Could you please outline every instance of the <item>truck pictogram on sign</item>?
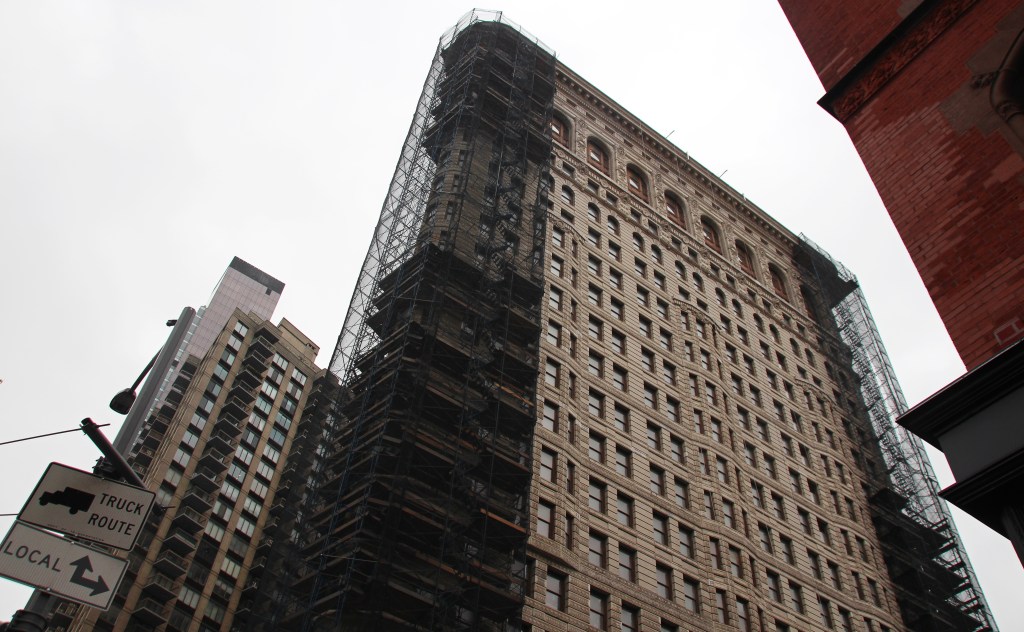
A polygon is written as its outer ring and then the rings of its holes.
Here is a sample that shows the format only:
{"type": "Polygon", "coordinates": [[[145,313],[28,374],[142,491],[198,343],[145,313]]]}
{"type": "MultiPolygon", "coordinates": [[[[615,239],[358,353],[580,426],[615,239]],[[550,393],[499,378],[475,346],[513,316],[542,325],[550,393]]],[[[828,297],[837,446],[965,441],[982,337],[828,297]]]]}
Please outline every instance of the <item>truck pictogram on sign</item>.
{"type": "Polygon", "coordinates": [[[69,513],[73,515],[80,511],[88,511],[95,499],[95,495],[72,487],[65,487],[63,490],[54,492],[44,492],[38,502],[41,506],[45,506],[51,503],[66,506],[69,513]]]}

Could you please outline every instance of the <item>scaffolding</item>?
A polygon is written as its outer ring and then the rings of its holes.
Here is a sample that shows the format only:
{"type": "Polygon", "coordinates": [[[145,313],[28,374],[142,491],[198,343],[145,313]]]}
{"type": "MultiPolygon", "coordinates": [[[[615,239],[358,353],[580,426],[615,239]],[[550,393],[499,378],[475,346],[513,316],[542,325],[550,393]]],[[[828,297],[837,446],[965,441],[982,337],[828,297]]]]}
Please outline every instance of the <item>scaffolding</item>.
{"type": "Polygon", "coordinates": [[[530,515],[529,496],[541,306],[555,62],[553,53],[498,13],[473,11],[441,38],[329,367],[343,385],[325,440],[330,455],[308,474],[315,491],[294,528],[302,563],[277,629],[516,630],[527,589],[526,545],[530,515]]]}
{"type": "Polygon", "coordinates": [[[901,609],[906,625],[915,630],[993,632],[997,629],[946,504],[939,495],[941,489],[920,439],[895,422],[908,408],[907,404],[865,298],[854,274],[802,234],[796,257],[813,273],[823,291],[841,340],[847,346],[858,381],[859,392],[885,465],[888,484],[874,490],[871,500],[872,515],[886,561],[897,589],[901,609]]]}

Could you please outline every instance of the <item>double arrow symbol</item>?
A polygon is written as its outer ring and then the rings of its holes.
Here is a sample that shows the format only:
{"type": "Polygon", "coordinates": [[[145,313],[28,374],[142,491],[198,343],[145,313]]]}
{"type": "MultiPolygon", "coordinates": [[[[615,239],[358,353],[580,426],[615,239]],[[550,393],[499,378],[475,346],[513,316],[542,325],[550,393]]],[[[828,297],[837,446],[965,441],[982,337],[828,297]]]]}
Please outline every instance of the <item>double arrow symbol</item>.
{"type": "Polygon", "coordinates": [[[96,579],[87,579],[85,574],[94,570],[90,559],[87,555],[70,563],[74,569],[70,582],[91,590],[91,597],[108,591],[109,587],[102,577],[98,575],[96,579]]]}

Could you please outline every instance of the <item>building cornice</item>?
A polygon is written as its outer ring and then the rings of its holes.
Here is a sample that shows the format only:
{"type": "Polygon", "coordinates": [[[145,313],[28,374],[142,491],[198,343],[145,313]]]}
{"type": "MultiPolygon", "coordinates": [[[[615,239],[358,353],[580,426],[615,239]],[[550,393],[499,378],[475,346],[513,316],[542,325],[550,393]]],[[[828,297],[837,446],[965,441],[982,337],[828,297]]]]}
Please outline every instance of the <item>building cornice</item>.
{"type": "Polygon", "coordinates": [[[977,2],[977,0],[924,0],[850,70],[818,101],[819,105],[839,121],[844,123],[861,109],[866,102],[896,76],[977,2]]]}
{"type": "Polygon", "coordinates": [[[940,494],[943,498],[965,511],[995,531],[1005,536],[1007,532],[1002,518],[1008,501],[1019,499],[1024,488],[1024,451],[1019,451],[976,474],[945,489],[940,494]]]}
{"type": "Polygon", "coordinates": [[[940,437],[974,414],[1001,399],[1013,391],[1024,387],[1024,340],[1015,344],[978,367],[964,375],[912,408],[897,420],[898,423],[940,450],[940,437]]]}

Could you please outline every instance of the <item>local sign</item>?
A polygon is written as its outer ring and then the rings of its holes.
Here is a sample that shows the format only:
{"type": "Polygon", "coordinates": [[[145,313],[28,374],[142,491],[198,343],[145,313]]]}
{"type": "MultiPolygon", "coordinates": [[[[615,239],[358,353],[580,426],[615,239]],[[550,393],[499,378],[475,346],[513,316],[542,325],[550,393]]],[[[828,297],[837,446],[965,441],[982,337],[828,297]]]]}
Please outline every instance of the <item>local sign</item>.
{"type": "Polygon", "coordinates": [[[16,521],[0,545],[0,575],[27,584],[80,603],[105,610],[109,607],[117,586],[125,571],[128,561],[114,557],[22,523],[16,521]]]}
{"type": "Polygon", "coordinates": [[[106,479],[57,463],[51,463],[19,515],[18,520],[48,529],[73,535],[77,537],[120,549],[130,550],[135,543],[154,501],[155,494],[145,489],[106,479]]]}

